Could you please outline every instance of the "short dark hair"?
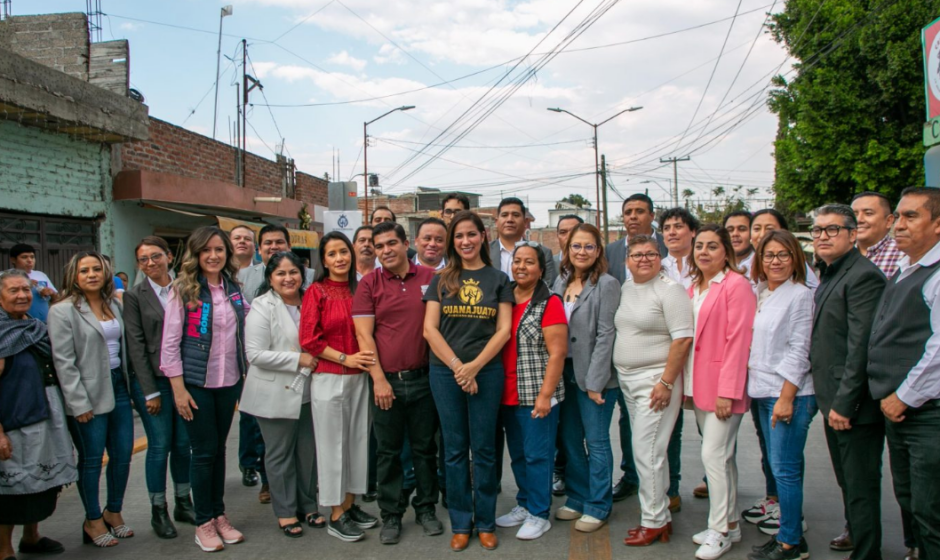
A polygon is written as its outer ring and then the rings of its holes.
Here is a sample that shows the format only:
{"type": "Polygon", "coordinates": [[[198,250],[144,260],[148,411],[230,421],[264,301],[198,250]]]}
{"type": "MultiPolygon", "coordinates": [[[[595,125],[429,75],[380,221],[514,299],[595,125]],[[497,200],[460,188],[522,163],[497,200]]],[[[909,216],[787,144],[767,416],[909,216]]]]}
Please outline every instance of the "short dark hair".
{"type": "Polygon", "coordinates": [[[570,220],[572,219],[577,220],[579,224],[583,224],[584,220],[580,216],[573,214],[567,214],[558,218],[558,221],[556,227],[556,231],[560,226],[561,222],[566,220],[570,220]]]}
{"type": "Polygon", "coordinates": [[[457,193],[450,193],[442,200],[441,205],[441,209],[443,210],[447,202],[451,200],[456,200],[462,204],[464,210],[470,210],[471,207],[469,198],[465,195],[457,193]]]}
{"type": "MultiPolygon", "coordinates": [[[[136,247],[134,251],[135,257],[140,248],[145,245],[158,247],[161,250],[167,255],[171,255],[171,251],[167,242],[162,237],[156,236],[145,236],[136,247]]],[[[240,227],[247,227],[245,226],[237,226],[240,227]]]]}
{"type": "Polygon", "coordinates": [[[356,229],[352,238],[352,243],[355,243],[355,240],[358,239],[359,233],[364,230],[368,230],[373,232],[373,236],[374,234],[374,227],[370,225],[363,225],[356,229]]]}
{"type": "Polygon", "coordinates": [[[651,214],[654,213],[654,204],[652,200],[648,195],[641,193],[635,193],[626,198],[623,202],[621,208],[621,214],[629,202],[639,201],[647,204],[651,214]]]}
{"type": "Polygon", "coordinates": [[[844,226],[848,228],[855,229],[857,228],[857,219],[851,207],[844,204],[832,204],[824,205],[816,209],[816,215],[841,215],[844,220],[844,226]]]}
{"type": "Polygon", "coordinates": [[[387,206],[379,206],[374,208],[372,213],[370,217],[370,222],[374,220],[375,214],[379,211],[383,211],[381,210],[387,211],[392,215],[392,221],[397,221],[397,218],[394,212],[387,206]]]}
{"type": "Polygon", "coordinates": [[[752,214],[752,223],[758,216],[768,214],[774,217],[778,222],[780,226],[780,229],[789,230],[788,224],[786,218],[778,211],[774,209],[770,208],[766,208],[757,211],[752,214]]]}
{"type": "Polygon", "coordinates": [[[678,219],[684,223],[690,230],[697,232],[700,226],[699,220],[688,210],[682,207],[675,207],[664,210],[661,214],[659,220],[660,227],[663,227],[665,223],[668,219],[678,219]]]}
{"type": "Polygon", "coordinates": [[[752,215],[749,211],[745,210],[737,210],[731,212],[724,216],[722,224],[722,227],[726,227],[729,219],[736,217],[743,217],[747,218],[749,228],[753,220],[752,215]]]}
{"type": "Polygon", "coordinates": [[[547,267],[547,260],[544,252],[539,248],[537,242],[534,247],[532,242],[521,241],[514,246],[512,257],[514,259],[516,254],[520,249],[527,248],[533,249],[536,254],[537,260],[540,270],[540,279],[544,279],[545,272],[547,267]]]}
{"type": "Polygon", "coordinates": [[[426,225],[438,225],[446,229],[447,227],[443,220],[435,217],[430,217],[421,221],[418,225],[416,231],[416,236],[420,235],[421,229],[426,225]]]}
{"type": "Polygon", "coordinates": [[[504,206],[511,205],[516,205],[520,206],[524,218],[528,210],[522,200],[516,197],[508,197],[502,199],[499,204],[497,210],[497,214],[498,216],[504,206]]]}
{"type": "Polygon", "coordinates": [[[258,244],[261,244],[265,235],[270,233],[277,232],[282,233],[289,247],[291,246],[290,239],[290,235],[288,229],[284,226],[272,224],[268,224],[261,229],[258,235],[258,244]]]}
{"type": "Polygon", "coordinates": [[[632,237],[630,237],[627,243],[627,254],[629,255],[633,247],[638,245],[645,244],[650,244],[657,248],[658,253],[658,246],[657,242],[653,236],[643,234],[639,234],[632,237]]]}
{"type": "Polygon", "coordinates": [[[373,227],[372,228],[373,237],[393,231],[400,241],[404,242],[408,240],[404,229],[399,223],[392,221],[390,222],[383,222],[373,227]]]}
{"type": "Polygon", "coordinates": [[[887,214],[892,214],[892,206],[890,201],[885,194],[873,191],[864,191],[864,192],[857,194],[852,198],[851,202],[854,203],[857,199],[869,197],[875,197],[879,199],[887,214]]]}
{"type": "Polygon", "coordinates": [[[305,267],[303,261],[299,255],[290,251],[284,251],[274,254],[265,266],[262,283],[257,290],[253,297],[257,297],[262,295],[273,289],[271,284],[270,279],[274,272],[285,259],[298,268],[301,274],[301,286],[299,289],[299,293],[302,298],[306,285],[306,280],[305,267]]]}
{"type": "Polygon", "coordinates": [[[925,206],[931,214],[931,220],[937,219],[940,215],[940,189],[933,187],[906,187],[901,193],[901,198],[908,195],[917,196],[924,196],[928,198],[925,206]]]}
{"type": "Polygon", "coordinates": [[[31,253],[35,254],[36,252],[35,248],[28,244],[20,243],[15,245],[10,249],[9,254],[11,260],[16,258],[23,254],[27,253],[31,253]]]}

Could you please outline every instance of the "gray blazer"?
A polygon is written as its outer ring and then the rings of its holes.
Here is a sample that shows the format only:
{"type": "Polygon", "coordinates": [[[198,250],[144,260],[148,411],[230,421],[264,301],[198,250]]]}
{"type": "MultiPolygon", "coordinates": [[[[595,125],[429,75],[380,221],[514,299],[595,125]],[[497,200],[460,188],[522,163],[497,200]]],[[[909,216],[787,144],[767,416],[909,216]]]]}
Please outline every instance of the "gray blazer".
{"type": "MultiPolygon", "coordinates": [[[[553,286],[558,275],[558,266],[552,254],[550,249],[540,244],[539,246],[545,256],[546,264],[546,268],[544,276],[544,281],[549,287],[553,286]]],[[[498,239],[490,242],[490,255],[493,267],[501,271],[500,246],[498,239]]],[[[503,271],[509,274],[511,279],[511,271],[503,271]]]]}
{"type": "MultiPolygon", "coordinates": [[[[618,379],[612,375],[612,356],[615,336],[614,317],[619,306],[620,286],[616,279],[608,274],[602,274],[596,285],[587,281],[573,308],[568,325],[569,342],[577,384],[582,391],[602,392],[606,389],[618,387],[618,379]]],[[[563,298],[566,287],[566,281],[560,278],[555,281],[553,291],[563,298]]]]}
{"type": "MultiPolygon", "coordinates": [[[[608,273],[618,280],[621,285],[625,282],[626,278],[625,264],[627,253],[627,238],[625,237],[619,240],[609,244],[604,252],[608,262],[608,273]]],[[[668,255],[668,250],[661,235],[658,233],[654,232],[661,258],[668,255]]]]}
{"type": "MultiPolygon", "coordinates": [[[[77,309],[69,298],[52,306],[48,318],[48,328],[56,371],[65,401],[66,411],[69,416],[77,416],[90,411],[97,415],[109,413],[115,408],[115,399],[111,380],[109,355],[102,326],[84,299],[77,309]]],[[[123,332],[122,305],[116,300],[111,300],[110,305],[111,311],[119,322],[123,332]]],[[[126,337],[122,335],[121,368],[124,374],[124,382],[127,383],[127,354],[125,341],[126,337]]]]}
{"type": "Polygon", "coordinates": [[[123,293],[123,314],[126,346],[130,364],[130,371],[135,374],[145,397],[159,392],[155,378],[165,376],[160,368],[160,359],[163,335],[164,309],[150,282],[146,280],[123,293]]]}

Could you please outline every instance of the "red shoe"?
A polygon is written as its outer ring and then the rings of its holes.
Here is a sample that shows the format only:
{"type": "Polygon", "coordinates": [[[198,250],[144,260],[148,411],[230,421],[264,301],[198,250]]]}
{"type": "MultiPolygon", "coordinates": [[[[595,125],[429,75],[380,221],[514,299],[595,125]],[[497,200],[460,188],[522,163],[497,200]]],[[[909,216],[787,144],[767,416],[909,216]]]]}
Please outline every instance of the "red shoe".
{"type": "MultiPolygon", "coordinates": [[[[628,530],[628,536],[632,536],[638,533],[644,527],[638,526],[628,530]]],[[[666,528],[670,537],[673,533],[673,527],[671,521],[667,523],[666,528]]]]}
{"type": "Polygon", "coordinates": [[[654,529],[641,526],[637,532],[624,540],[624,544],[628,546],[648,546],[657,540],[664,543],[669,543],[669,533],[668,526],[660,528],[654,529]]]}

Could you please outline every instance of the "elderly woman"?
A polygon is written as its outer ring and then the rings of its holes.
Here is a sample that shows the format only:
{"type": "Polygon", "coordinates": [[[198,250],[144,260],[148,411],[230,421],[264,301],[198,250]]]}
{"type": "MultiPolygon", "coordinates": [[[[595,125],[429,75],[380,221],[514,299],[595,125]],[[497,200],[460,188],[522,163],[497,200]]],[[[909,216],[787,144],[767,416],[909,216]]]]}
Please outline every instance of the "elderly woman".
{"type": "Polygon", "coordinates": [[[502,527],[522,526],[515,535],[521,540],[534,540],[551,528],[549,516],[552,497],[551,488],[560,403],[564,398],[562,375],[567,349],[567,323],[561,299],[550,291],[542,280],[546,266],[546,258],[536,242],[521,241],[514,249],[512,261],[514,305],[511,338],[502,351],[505,379],[501,412],[514,475],[519,489],[516,497],[517,505],[507,514],[497,518],[496,525],[502,527]]]}
{"type": "Polygon", "coordinates": [[[252,302],[252,309],[246,320],[246,351],[250,365],[239,409],[257,418],[265,444],[265,469],[270,483],[274,511],[280,528],[288,538],[302,537],[302,525],[297,517],[299,511],[306,514],[308,523],[315,527],[325,527],[325,520],[318,514],[316,496],[316,452],[310,400],[310,373],[319,360],[301,350],[298,333],[301,305],[304,289],[303,262],[293,252],[281,252],[270,257],[264,271],[264,280],[252,302]]]}
{"type": "Polygon", "coordinates": [[[135,534],[124,522],[121,512],[129,475],[133,443],[133,416],[128,384],[128,368],[121,304],[114,294],[113,275],[109,264],[102,254],[88,251],[75,254],[67,265],[59,301],[49,309],[48,325],[56,372],[64,396],[70,432],[78,453],[79,491],[85,510],[86,519],[83,525],[83,542],[101,547],[117,545],[115,538],[130,538],[135,534]],[[109,458],[107,466],[107,503],[104,510],[100,507],[99,494],[103,457],[106,450],[109,458]]]}
{"type": "Polygon", "coordinates": [[[19,544],[20,553],[50,554],[64,551],[60,543],[39,534],[38,523],[48,518],[55,509],[58,495],[62,487],[79,480],[66,424],[64,405],[52,366],[51,348],[45,324],[27,314],[33,299],[30,279],[23,270],[0,271],[0,559],[14,557],[12,538],[14,525],[23,525],[23,535],[19,544]]]}
{"type": "Polygon", "coordinates": [[[663,273],[661,258],[655,238],[638,234],[629,240],[627,265],[633,277],[622,285],[620,303],[615,318],[616,337],[613,359],[630,416],[633,454],[640,480],[639,497],[641,508],[641,522],[624,541],[627,546],[648,546],[657,540],[668,542],[671,529],[671,518],[667,493],[670,481],[666,457],[671,435],[680,411],[682,396],[680,375],[692,343],[693,331],[692,305],[682,285],[674,281],[663,273]]]}
{"type": "Polygon", "coordinates": [[[773,515],[757,524],[762,532],[776,535],[755,555],[759,560],[779,559],[795,559],[807,551],[802,535],[802,522],[804,449],[810,424],[817,411],[813,381],[810,372],[809,354],[814,306],[813,292],[806,286],[805,259],[800,244],[789,231],[774,230],[766,234],[758,247],[752,271],[753,279],[758,282],[758,309],[754,324],[754,335],[748,365],[748,394],[752,398],[765,439],[768,457],[779,495],[779,507],[773,511],[773,515]]]}

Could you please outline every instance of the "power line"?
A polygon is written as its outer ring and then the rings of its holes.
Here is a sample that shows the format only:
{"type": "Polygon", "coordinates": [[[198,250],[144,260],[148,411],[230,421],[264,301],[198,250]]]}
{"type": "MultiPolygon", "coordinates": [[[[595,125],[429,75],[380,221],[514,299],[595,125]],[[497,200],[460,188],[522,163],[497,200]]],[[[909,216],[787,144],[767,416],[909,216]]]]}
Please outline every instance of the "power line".
{"type": "Polygon", "coordinates": [[[284,32],[276,38],[270,41],[272,43],[276,43],[285,36],[293,31],[298,27],[305,23],[310,19],[321,12],[333,3],[336,0],[331,0],[315,11],[304,18],[296,24],[284,32]]]}
{"type": "MultiPolygon", "coordinates": [[[[586,143],[591,140],[587,139],[570,140],[547,143],[539,143],[519,145],[498,146],[482,145],[478,146],[456,145],[451,146],[451,148],[466,149],[519,149],[537,147],[544,147],[580,143],[586,143]]],[[[447,144],[429,144],[422,142],[411,141],[372,136],[371,138],[381,141],[389,141],[420,145],[444,146],[447,144]]]]}

